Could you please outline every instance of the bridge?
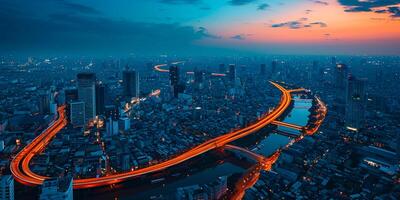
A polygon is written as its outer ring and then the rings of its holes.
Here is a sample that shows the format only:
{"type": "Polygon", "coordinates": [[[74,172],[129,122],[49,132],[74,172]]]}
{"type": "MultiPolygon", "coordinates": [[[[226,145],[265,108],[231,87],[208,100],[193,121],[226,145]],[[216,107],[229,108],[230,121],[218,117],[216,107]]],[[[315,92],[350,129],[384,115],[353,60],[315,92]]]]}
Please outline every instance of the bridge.
{"type": "Polygon", "coordinates": [[[293,129],[301,131],[305,128],[304,127],[297,125],[284,122],[278,121],[273,121],[272,124],[280,126],[282,126],[293,129]]]}
{"type": "MultiPolygon", "coordinates": [[[[90,188],[104,186],[122,182],[143,175],[159,171],[179,164],[192,158],[209,151],[223,146],[240,138],[242,138],[255,132],[270,124],[283,114],[290,105],[292,98],[289,90],[274,82],[269,82],[281,91],[282,95],[278,106],[276,106],[274,110],[254,123],[246,127],[220,136],[205,142],[187,151],[168,160],[143,168],[137,170],[119,173],[96,178],[91,178],[77,179],[73,181],[73,185],[74,189],[90,188]]],[[[51,178],[37,174],[31,171],[29,164],[33,157],[43,151],[60,130],[64,128],[67,124],[65,114],[65,106],[58,107],[58,118],[52,125],[19,152],[14,158],[11,163],[10,168],[15,180],[23,184],[33,186],[42,184],[44,180],[51,178]]]]}

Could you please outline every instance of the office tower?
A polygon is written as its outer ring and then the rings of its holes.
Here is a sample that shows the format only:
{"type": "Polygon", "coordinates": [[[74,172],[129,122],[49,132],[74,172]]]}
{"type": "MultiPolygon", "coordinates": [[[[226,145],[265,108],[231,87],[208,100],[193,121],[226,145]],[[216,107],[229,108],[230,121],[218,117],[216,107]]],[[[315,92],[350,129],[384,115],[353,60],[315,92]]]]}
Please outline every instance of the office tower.
{"type": "Polygon", "coordinates": [[[204,80],[204,72],[200,70],[195,70],[194,75],[194,83],[197,89],[202,89],[204,80]]]}
{"type": "Polygon", "coordinates": [[[65,96],[65,100],[64,100],[67,104],[73,101],[79,100],[78,99],[78,90],[75,88],[69,88],[64,90],[65,96]]]}
{"type": "Polygon", "coordinates": [[[73,181],[71,177],[67,176],[66,177],[58,178],[54,178],[48,179],[43,182],[42,189],[39,199],[42,200],[73,200],[73,184],[72,186],[73,181]]]}
{"type": "Polygon", "coordinates": [[[234,82],[236,78],[236,66],[234,64],[230,64],[229,66],[229,70],[228,77],[231,82],[234,82]]]}
{"type": "Polygon", "coordinates": [[[117,120],[119,117],[119,111],[117,106],[113,105],[106,105],[105,108],[105,115],[107,119],[110,118],[115,119],[113,120],[117,120]]]}
{"type": "Polygon", "coordinates": [[[343,64],[337,64],[334,73],[334,84],[336,89],[344,91],[345,87],[346,87],[346,83],[348,76],[348,69],[347,65],[343,64]]]}
{"type": "Polygon", "coordinates": [[[0,199],[3,200],[14,200],[14,178],[10,175],[1,175],[0,178],[0,199]]]}
{"type": "Polygon", "coordinates": [[[270,77],[271,79],[275,79],[277,74],[277,61],[273,60],[275,61],[272,61],[271,66],[271,72],[270,77]]]}
{"type": "Polygon", "coordinates": [[[83,102],[84,102],[85,106],[85,123],[89,122],[90,120],[95,118],[96,114],[96,109],[95,86],[96,78],[94,73],[80,73],[77,75],[78,93],[78,99],[83,102]]]}
{"type": "Polygon", "coordinates": [[[120,118],[118,121],[118,126],[120,131],[128,131],[130,128],[131,122],[130,124],[130,119],[126,117],[122,117],[124,118],[120,118]]]}
{"type": "Polygon", "coordinates": [[[108,137],[115,136],[113,135],[118,135],[119,131],[119,126],[118,119],[114,119],[112,117],[108,118],[108,119],[106,123],[106,133],[108,137]]]}
{"type": "Polygon", "coordinates": [[[203,83],[204,77],[204,72],[200,70],[195,70],[194,75],[194,82],[198,84],[199,84],[203,83]]]}
{"type": "Polygon", "coordinates": [[[105,113],[105,88],[104,84],[100,83],[97,83],[96,86],[96,115],[104,115],[105,113]]]}
{"type": "Polygon", "coordinates": [[[347,65],[343,64],[337,64],[335,68],[334,75],[335,81],[334,79],[334,84],[336,92],[336,97],[339,102],[339,103],[343,103],[344,101],[345,94],[348,76],[349,75],[349,71],[347,65]]]}
{"type": "Polygon", "coordinates": [[[225,64],[220,64],[219,67],[219,73],[223,73],[221,74],[226,73],[226,71],[225,64]]]}
{"type": "Polygon", "coordinates": [[[266,73],[266,65],[265,64],[261,64],[260,67],[260,73],[261,75],[265,75],[266,73]]]}
{"type": "Polygon", "coordinates": [[[170,66],[169,70],[170,80],[170,84],[171,86],[176,85],[178,84],[180,80],[179,73],[179,69],[177,65],[174,65],[170,66]]]}
{"type": "Polygon", "coordinates": [[[50,94],[46,91],[41,91],[39,94],[39,112],[42,114],[49,114],[50,112],[50,94]]]}
{"type": "Polygon", "coordinates": [[[124,96],[130,98],[136,97],[137,99],[139,96],[139,73],[134,70],[127,70],[123,71],[123,86],[124,96]]]}
{"type": "Polygon", "coordinates": [[[169,70],[170,80],[170,84],[173,92],[173,96],[176,98],[177,98],[180,91],[179,80],[179,70],[178,66],[174,65],[172,66],[170,66],[169,70]]]}
{"type": "Polygon", "coordinates": [[[346,89],[346,100],[345,121],[346,125],[349,129],[358,130],[358,129],[363,127],[364,123],[366,104],[366,80],[364,79],[358,79],[354,77],[350,76],[348,79],[348,81],[346,89]]]}
{"type": "Polygon", "coordinates": [[[71,124],[75,127],[83,127],[85,124],[85,103],[81,101],[74,101],[69,103],[70,111],[70,117],[69,119],[71,124]]]}

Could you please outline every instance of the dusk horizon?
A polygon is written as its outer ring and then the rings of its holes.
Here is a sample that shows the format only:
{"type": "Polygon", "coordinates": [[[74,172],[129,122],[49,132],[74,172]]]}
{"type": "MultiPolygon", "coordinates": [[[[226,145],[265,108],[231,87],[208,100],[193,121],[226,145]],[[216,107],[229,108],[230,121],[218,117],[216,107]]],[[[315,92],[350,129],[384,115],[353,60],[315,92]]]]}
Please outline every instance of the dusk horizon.
{"type": "Polygon", "coordinates": [[[0,200],[248,200],[336,199],[341,200],[400,200],[400,0],[107,0],[0,0],[0,200]]]}

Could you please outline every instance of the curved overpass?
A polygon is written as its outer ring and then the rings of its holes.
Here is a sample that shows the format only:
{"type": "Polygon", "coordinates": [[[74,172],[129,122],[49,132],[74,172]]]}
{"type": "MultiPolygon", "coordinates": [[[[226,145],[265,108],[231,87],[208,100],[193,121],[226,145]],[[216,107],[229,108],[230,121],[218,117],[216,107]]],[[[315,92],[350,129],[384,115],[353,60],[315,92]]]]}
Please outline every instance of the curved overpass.
{"type": "MultiPolygon", "coordinates": [[[[90,188],[108,185],[122,182],[135,177],[159,171],[176,165],[213,149],[220,147],[233,141],[246,136],[259,130],[271,123],[284,113],[284,112],[289,106],[292,100],[289,89],[288,90],[276,83],[270,82],[272,84],[281,91],[282,95],[279,105],[271,112],[256,122],[244,128],[228,133],[205,142],[173,158],[148,167],[132,171],[115,174],[97,178],[93,178],[77,179],[73,181],[73,185],[74,189],[90,188]]],[[[51,178],[36,174],[29,169],[29,164],[33,157],[44,150],[51,140],[66,125],[65,112],[65,106],[61,106],[58,110],[59,115],[57,120],[52,125],[36,138],[22,150],[18,153],[16,157],[12,160],[10,168],[14,178],[19,182],[28,185],[41,185],[45,179],[51,178]]]]}

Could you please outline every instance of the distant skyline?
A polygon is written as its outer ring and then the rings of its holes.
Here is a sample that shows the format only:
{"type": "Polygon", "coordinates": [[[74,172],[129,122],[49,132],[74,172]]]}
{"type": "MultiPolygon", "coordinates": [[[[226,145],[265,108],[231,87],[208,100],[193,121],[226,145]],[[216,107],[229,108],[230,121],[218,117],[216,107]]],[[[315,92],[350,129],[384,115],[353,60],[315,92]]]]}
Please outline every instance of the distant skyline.
{"type": "Polygon", "coordinates": [[[134,53],[139,54],[217,55],[242,54],[285,54],[338,55],[400,55],[400,0],[363,1],[359,0],[155,0],[137,1],[123,0],[115,1],[93,0],[43,0],[39,1],[17,0],[0,0],[0,53],[5,54],[70,54],[113,55],[134,53]]]}

